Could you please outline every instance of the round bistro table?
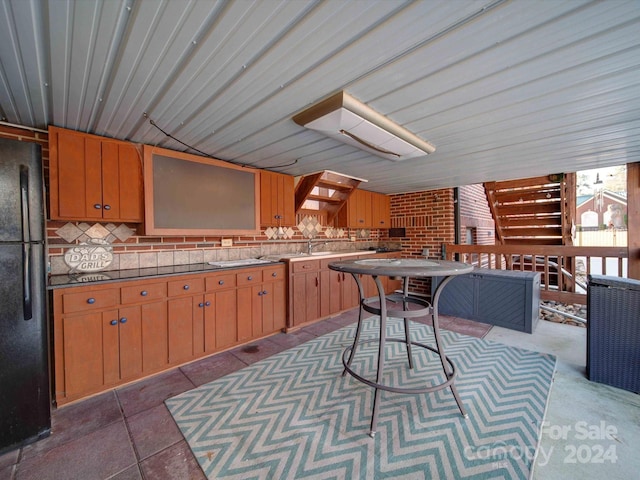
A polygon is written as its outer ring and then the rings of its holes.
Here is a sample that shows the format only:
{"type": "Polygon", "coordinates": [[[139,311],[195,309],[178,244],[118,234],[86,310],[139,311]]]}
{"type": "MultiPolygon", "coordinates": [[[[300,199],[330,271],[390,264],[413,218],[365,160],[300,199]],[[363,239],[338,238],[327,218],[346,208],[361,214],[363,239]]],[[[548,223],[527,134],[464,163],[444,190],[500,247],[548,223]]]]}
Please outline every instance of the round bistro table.
{"type": "Polygon", "coordinates": [[[440,335],[438,316],[438,301],[443,288],[457,275],[471,272],[474,266],[454,261],[418,259],[360,259],[334,262],[329,264],[330,269],[351,274],[358,287],[360,299],[360,310],[353,345],[346,348],[342,358],[344,367],[343,376],[347,373],[363,383],[375,388],[370,434],[373,438],[376,432],[379,397],[379,389],[398,393],[417,394],[432,392],[449,387],[462,415],[468,417],[454,384],[456,370],[454,365],[444,352],[440,335]],[[398,342],[406,345],[409,368],[413,369],[413,363],[411,349],[412,345],[430,350],[439,356],[446,380],[440,384],[427,387],[410,388],[382,384],[385,360],[385,342],[398,342]],[[358,344],[379,342],[378,352],[376,380],[372,381],[354,371],[351,366],[358,344]],[[426,315],[431,313],[435,340],[435,347],[413,341],[410,337],[409,319],[426,315]],[[421,298],[408,294],[409,278],[437,277],[446,277],[436,288],[431,303],[421,298]],[[378,339],[360,341],[363,319],[362,310],[380,316],[380,333],[378,339]],[[387,317],[404,318],[405,338],[386,338],[387,317]],[[379,276],[402,277],[403,293],[385,294],[379,276]],[[378,290],[378,296],[366,298],[359,275],[368,275],[372,277],[378,290]],[[389,309],[388,302],[402,305],[402,309],[389,309]],[[409,304],[417,305],[421,308],[408,309],[409,304]]]}

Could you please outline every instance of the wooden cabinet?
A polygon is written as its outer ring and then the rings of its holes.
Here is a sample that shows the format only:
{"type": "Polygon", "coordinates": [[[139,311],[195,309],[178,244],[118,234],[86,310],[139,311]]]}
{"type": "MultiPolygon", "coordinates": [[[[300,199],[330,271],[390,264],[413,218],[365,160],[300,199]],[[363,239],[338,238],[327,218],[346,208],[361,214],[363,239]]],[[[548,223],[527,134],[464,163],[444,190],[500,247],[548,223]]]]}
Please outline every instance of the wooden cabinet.
{"type": "Polygon", "coordinates": [[[260,174],[261,184],[260,207],[261,226],[292,226],[296,224],[294,204],[295,200],[294,183],[294,177],[287,175],[263,170],[260,174]]]}
{"type": "Polygon", "coordinates": [[[345,257],[335,258],[321,260],[320,271],[321,283],[320,281],[321,305],[321,316],[324,317],[359,305],[359,293],[357,285],[351,274],[330,270],[328,266],[330,262],[358,258],[360,257],[345,257]]]}
{"type": "Polygon", "coordinates": [[[243,321],[237,310],[236,273],[226,272],[205,277],[207,294],[204,299],[205,317],[204,321],[205,337],[205,351],[209,353],[217,351],[235,343],[238,338],[237,332],[240,328],[237,324],[243,321]]]}
{"type": "Polygon", "coordinates": [[[69,220],[143,222],[143,189],[142,164],[139,152],[134,144],[50,126],[49,131],[50,161],[50,219],[55,220],[69,220]]]}
{"type": "Polygon", "coordinates": [[[318,319],[320,315],[320,264],[319,260],[304,260],[290,263],[292,272],[289,289],[290,295],[289,301],[290,305],[289,311],[290,313],[290,319],[289,326],[297,326],[318,319]]]}
{"type": "MultiPolygon", "coordinates": [[[[341,257],[332,256],[331,258],[288,261],[289,277],[288,328],[293,328],[337,313],[358,306],[360,298],[357,285],[351,274],[346,274],[329,269],[329,264],[336,261],[363,258],[400,258],[400,252],[377,253],[375,254],[351,255],[341,257]]],[[[363,275],[360,277],[366,297],[377,295],[378,291],[371,276],[363,275]]],[[[380,277],[385,292],[390,293],[401,286],[400,281],[386,277],[380,277]]]]}
{"type": "Polygon", "coordinates": [[[255,338],[281,330],[286,327],[286,288],[285,269],[283,265],[265,268],[261,271],[248,271],[238,275],[238,288],[237,292],[238,310],[238,340],[242,341],[251,338],[255,338]]]}
{"type": "Polygon", "coordinates": [[[168,342],[169,364],[182,363],[191,359],[204,352],[204,324],[205,308],[210,309],[211,305],[204,302],[204,277],[192,275],[169,281],[167,285],[169,299],[168,304],[168,342]]]}
{"type": "Polygon", "coordinates": [[[390,228],[390,198],[385,195],[358,189],[352,193],[345,205],[338,213],[336,220],[336,225],[341,227],[356,228],[390,228]]]}
{"type": "Polygon", "coordinates": [[[261,324],[262,330],[260,334],[259,328],[255,328],[255,322],[253,332],[254,336],[258,336],[274,332],[280,331],[286,327],[286,301],[287,297],[285,268],[283,264],[279,266],[271,268],[265,268],[263,271],[263,288],[261,297],[263,305],[262,308],[262,320],[261,324]]]}
{"type": "Polygon", "coordinates": [[[150,280],[134,280],[115,283],[60,288],[53,291],[55,394],[58,406],[118,385],[281,330],[285,327],[286,305],[286,281],[284,264],[255,268],[228,270],[211,273],[197,273],[150,280]]]}
{"type": "Polygon", "coordinates": [[[104,383],[107,385],[138,377],[143,372],[143,351],[142,340],[141,311],[138,306],[120,308],[118,311],[112,311],[103,313],[102,332],[104,355],[104,383]]]}
{"type": "Polygon", "coordinates": [[[328,269],[326,264],[327,260],[322,260],[323,267],[320,273],[320,282],[321,286],[320,295],[320,313],[321,317],[329,316],[338,313],[343,309],[342,304],[342,284],[343,274],[344,273],[328,269]]]}
{"type": "Polygon", "coordinates": [[[371,192],[372,208],[372,228],[382,228],[387,229],[391,227],[390,214],[390,197],[387,195],[371,192]]]}
{"type": "Polygon", "coordinates": [[[68,314],[56,319],[54,327],[56,362],[56,395],[63,398],[68,397],[72,399],[86,392],[97,391],[119,382],[138,377],[143,372],[143,353],[141,311],[138,306],[113,308],[118,292],[118,288],[108,288],[101,290],[86,289],[82,291],[59,295],[58,310],[68,314]],[[85,313],[80,312],[78,307],[86,304],[85,313]]]}
{"type": "Polygon", "coordinates": [[[121,287],[120,293],[122,305],[136,305],[129,308],[140,318],[140,326],[142,342],[142,373],[147,374],[156,372],[164,368],[169,364],[168,355],[168,331],[167,308],[167,281],[141,282],[129,282],[129,286],[121,287]]]}
{"type": "Polygon", "coordinates": [[[346,205],[347,211],[347,226],[351,228],[370,228],[372,223],[372,215],[371,192],[357,189],[349,198],[346,205]]]}

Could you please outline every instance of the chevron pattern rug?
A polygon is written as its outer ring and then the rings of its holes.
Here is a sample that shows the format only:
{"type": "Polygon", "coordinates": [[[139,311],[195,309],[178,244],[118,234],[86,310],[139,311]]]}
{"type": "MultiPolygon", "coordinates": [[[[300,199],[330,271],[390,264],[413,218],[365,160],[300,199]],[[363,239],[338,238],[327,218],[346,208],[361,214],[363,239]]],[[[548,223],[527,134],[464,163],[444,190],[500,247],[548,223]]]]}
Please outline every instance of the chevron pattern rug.
{"type": "MultiPolygon", "coordinates": [[[[356,325],[351,325],[271,357],[210,383],[167,400],[166,404],[208,479],[256,479],[509,478],[529,478],[539,440],[541,428],[555,367],[555,357],[442,330],[445,351],[459,370],[456,385],[469,415],[468,420],[461,416],[449,389],[418,395],[382,392],[376,437],[368,436],[374,390],[349,376],[342,377],[342,352],[352,341],[356,325]]],[[[415,367],[409,371],[403,344],[388,343],[385,384],[411,385],[442,382],[443,376],[438,357],[427,349],[413,348],[415,367]]],[[[376,346],[360,348],[352,366],[368,378],[375,378],[376,346]]],[[[432,328],[422,324],[411,323],[413,341],[434,344],[432,328]]],[[[362,338],[376,338],[378,327],[377,317],[366,320],[362,338]]],[[[388,336],[402,338],[403,332],[401,320],[388,319],[388,336]]]]}

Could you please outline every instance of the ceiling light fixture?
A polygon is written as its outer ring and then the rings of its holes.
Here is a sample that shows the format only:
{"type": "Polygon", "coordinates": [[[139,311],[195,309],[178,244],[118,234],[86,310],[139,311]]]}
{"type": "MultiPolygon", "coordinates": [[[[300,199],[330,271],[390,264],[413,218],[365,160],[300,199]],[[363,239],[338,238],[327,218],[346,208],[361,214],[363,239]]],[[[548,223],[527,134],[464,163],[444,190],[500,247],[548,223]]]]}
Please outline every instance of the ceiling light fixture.
{"type": "Polygon", "coordinates": [[[435,151],[435,147],[408,130],[342,91],[315,104],[293,117],[294,122],[304,127],[318,131],[330,137],[354,146],[392,161],[398,161],[427,155],[435,151]]]}

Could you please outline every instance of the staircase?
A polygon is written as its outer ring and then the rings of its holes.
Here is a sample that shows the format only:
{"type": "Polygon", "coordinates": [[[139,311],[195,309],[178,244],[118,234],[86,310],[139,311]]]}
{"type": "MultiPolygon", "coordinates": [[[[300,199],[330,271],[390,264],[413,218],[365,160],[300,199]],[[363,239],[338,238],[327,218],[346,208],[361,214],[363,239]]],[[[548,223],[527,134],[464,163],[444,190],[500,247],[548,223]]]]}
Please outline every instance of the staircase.
{"type": "Polygon", "coordinates": [[[575,173],[570,173],[507,181],[484,183],[487,198],[495,223],[497,244],[508,245],[572,245],[572,228],[575,216],[575,173]]]}
{"type": "Polygon", "coordinates": [[[364,180],[327,170],[304,176],[298,181],[295,192],[295,211],[297,215],[302,210],[318,212],[326,217],[326,224],[330,224],[350,196],[364,180]]]}

